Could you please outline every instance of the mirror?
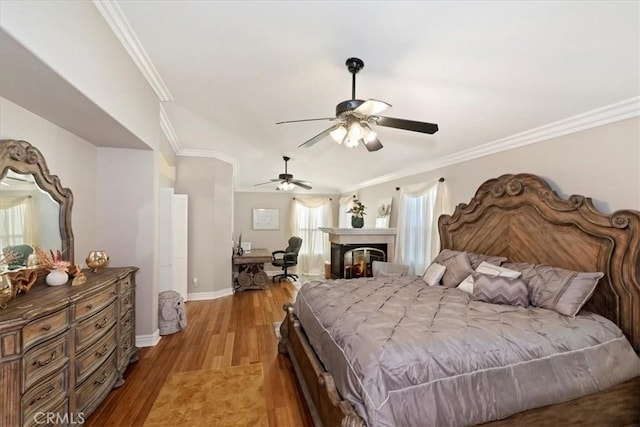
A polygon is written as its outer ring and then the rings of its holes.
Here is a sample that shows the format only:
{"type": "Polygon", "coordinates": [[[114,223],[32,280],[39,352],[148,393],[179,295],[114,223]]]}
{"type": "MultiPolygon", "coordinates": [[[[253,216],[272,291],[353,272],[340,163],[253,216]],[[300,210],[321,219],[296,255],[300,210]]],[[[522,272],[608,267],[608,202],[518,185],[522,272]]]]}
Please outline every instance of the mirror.
{"type": "Polygon", "coordinates": [[[11,269],[27,266],[29,254],[33,252],[32,245],[36,245],[45,250],[60,250],[63,259],[73,263],[73,235],[71,227],[71,211],[73,200],[72,192],[61,185],[58,176],[50,174],[44,158],[38,150],[26,141],[8,140],[0,140],[0,255],[9,248],[18,257],[10,265],[11,269]]]}

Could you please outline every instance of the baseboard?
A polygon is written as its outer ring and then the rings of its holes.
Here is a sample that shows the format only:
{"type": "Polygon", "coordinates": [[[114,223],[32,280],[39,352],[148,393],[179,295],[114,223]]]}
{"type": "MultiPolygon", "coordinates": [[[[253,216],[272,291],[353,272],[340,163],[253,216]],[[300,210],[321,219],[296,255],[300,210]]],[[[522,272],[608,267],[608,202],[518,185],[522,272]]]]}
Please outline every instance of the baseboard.
{"type": "Polygon", "coordinates": [[[152,347],[158,344],[160,340],[159,328],[154,333],[150,335],[136,335],[136,347],[152,347]]]}
{"type": "Polygon", "coordinates": [[[211,292],[197,292],[188,294],[188,302],[192,301],[207,300],[215,299],[231,295],[233,294],[233,288],[228,288],[230,289],[225,289],[217,291],[211,292]]]}

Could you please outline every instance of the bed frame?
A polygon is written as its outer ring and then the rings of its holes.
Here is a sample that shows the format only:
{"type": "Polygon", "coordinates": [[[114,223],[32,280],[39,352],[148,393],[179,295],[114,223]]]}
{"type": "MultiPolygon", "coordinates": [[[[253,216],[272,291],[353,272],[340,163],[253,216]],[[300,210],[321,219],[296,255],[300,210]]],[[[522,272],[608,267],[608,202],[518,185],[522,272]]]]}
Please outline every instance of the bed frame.
{"type": "MultiPolygon", "coordinates": [[[[564,200],[541,178],[530,174],[502,175],[483,183],[468,204],[459,204],[452,215],[444,215],[439,218],[440,247],[507,257],[509,261],[545,264],[577,271],[605,273],[585,309],[600,314],[616,323],[622,330],[636,351],[640,353],[640,211],[622,210],[607,216],[596,210],[590,198],[574,195],[564,200]]],[[[365,427],[365,423],[347,401],[342,400],[335,387],[331,374],[326,371],[311,347],[291,305],[284,306],[287,315],[281,326],[280,353],[289,355],[315,426],[365,427]]],[[[487,423],[482,426],[533,426],[548,425],[613,426],[640,425],[640,376],[609,389],[564,403],[528,410],[498,421],[487,423]]]]}

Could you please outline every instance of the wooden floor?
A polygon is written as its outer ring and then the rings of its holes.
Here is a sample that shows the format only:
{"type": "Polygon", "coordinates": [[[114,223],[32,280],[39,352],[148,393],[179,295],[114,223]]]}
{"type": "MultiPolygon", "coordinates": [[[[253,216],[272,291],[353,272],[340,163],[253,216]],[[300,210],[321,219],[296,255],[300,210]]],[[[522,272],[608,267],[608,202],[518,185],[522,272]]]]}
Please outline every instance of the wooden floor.
{"type": "Polygon", "coordinates": [[[139,361],[131,365],[125,374],[125,385],[112,391],[86,422],[85,426],[139,426],[143,424],[168,374],[174,372],[221,368],[262,362],[264,370],[264,388],[269,426],[311,426],[312,422],[306,411],[288,357],[278,354],[273,322],[284,319],[283,303],[293,301],[296,290],[289,282],[271,284],[270,290],[247,291],[214,300],[187,302],[186,307],[188,325],[186,329],[178,333],[162,337],[160,343],[154,347],[141,349],[139,361]]]}

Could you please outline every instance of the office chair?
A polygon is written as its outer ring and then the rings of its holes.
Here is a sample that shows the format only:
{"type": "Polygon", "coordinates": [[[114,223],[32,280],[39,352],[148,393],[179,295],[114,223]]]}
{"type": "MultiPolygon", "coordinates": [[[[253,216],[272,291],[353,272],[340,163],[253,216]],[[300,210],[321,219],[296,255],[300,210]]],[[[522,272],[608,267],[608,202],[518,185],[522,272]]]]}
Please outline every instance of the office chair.
{"type": "Polygon", "coordinates": [[[279,283],[284,279],[290,278],[294,280],[298,280],[298,275],[292,273],[288,273],[287,269],[297,265],[298,254],[300,250],[302,242],[301,237],[293,236],[288,239],[288,245],[286,249],[272,252],[272,258],[271,265],[280,267],[285,271],[281,274],[273,276],[272,282],[277,276],[279,283]]]}

